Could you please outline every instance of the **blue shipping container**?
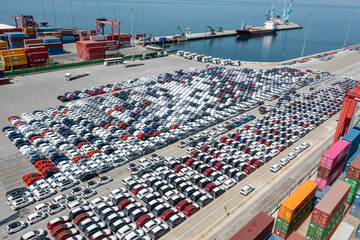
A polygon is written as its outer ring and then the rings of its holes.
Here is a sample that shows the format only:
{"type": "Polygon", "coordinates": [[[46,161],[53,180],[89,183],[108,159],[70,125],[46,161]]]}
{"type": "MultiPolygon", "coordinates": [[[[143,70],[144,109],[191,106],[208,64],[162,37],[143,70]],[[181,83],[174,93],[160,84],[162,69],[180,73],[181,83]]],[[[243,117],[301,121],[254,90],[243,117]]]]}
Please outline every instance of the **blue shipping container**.
{"type": "Polygon", "coordinates": [[[284,239],[279,236],[272,234],[274,235],[270,235],[269,239],[268,237],[267,240],[282,240],[284,239]]]}
{"type": "Polygon", "coordinates": [[[359,239],[360,239],[360,223],[357,228],[355,237],[359,239]]]}
{"type": "Polygon", "coordinates": [[[348,132],[343,138],[343,140],[345,140],[349,142],[350,144],[348,153],[346,157],[346,160],[349,159],[358,148],[360,141],[360,131],[359,127],[355,126],[349,131],[348,132]]]}
{"type": "Polygon", "coordinates": [[[344,164],[344,170],[342,171],[347,172],[348,169],[350,165],[353,161],[360,153],[360,149],[359,149],[354,153],[353,153],[351,157],[347,160],[346,164],[344,164]]]}
{"type": "Polygon", "coordinates": [[[61,41],[61,39],[57,38],[49,38],[47,39],[43,39],[43,42],[46,43],[60,43],[61,41]]]}

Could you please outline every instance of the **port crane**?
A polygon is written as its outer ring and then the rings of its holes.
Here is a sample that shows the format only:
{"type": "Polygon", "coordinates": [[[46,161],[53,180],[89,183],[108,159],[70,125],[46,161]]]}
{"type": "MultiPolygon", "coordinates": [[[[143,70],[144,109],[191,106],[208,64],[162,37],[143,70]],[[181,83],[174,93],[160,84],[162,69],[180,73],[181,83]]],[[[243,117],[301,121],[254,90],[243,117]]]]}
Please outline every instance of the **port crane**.
{"type": "Polygon", "coordinates": [[[211,30],[210,31],[209,35],[210,34],[211,35],[215,35],[215,29],[211,28],[213,27],[207,26],[205,29],[205,36],[206,34],[207,29],[211,30]]]}
{"type": "Polygon", "coordinates": [[[15,21],[16,28],[19,28],[18,23],[19,19],[21,21],[20,26],[25,35],[31,37],[36,37],[36,23],[32,15],[23,15],[19,16],[13,16],[15,21]]]}
{"type": "Polygon", "coordinates": [[[181,32],[181,36],[185,36],[185,33],[181,30],[180,26],[177,26],[176,31],[176,36],[179,30],[180,34],[181,32]]]}
{"type": "Polygon", "coordinates": [[[106,24],[111,25],[111,32],[112,40],[116,40],[114,36],[116,35],[114,34],[120,35],[120,22],[116,21],[110,21],[105,18],[97,18],[95,24],[96,22],[96,35],[105,35],[105,31],[104,29],[106,24]],[[114,25],[117,26],[117,33],[114,33],[114,25]]]}
{"type": "Polygon", "coordinates": [[[291,11],[292,13],[293,4],[293,0],[290,0],[290,2],[286,10],[286,0],[284,3],[284,7],[282,20],[286,23],[289,22],[289,18],[291,11]]]}
{"type": "Polygon", "coordinates": [[[348,92],[348,88],[346,91],[341,110],[336,130],[334,138],[333,143],[337,142],[339,138],[345,135],[348,131],[352,124],[357,107],[358,103],[360,100],[360,88],[356,82],[355,84],[352,92],[348,92]]]}

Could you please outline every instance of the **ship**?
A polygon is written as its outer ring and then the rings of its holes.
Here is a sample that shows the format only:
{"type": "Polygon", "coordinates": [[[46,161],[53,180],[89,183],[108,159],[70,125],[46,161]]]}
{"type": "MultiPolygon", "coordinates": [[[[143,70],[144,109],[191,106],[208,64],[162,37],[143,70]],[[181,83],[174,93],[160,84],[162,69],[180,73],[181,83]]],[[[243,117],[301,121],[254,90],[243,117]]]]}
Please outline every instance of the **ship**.
{"type": "Polygon", "coordinates": [[[250,37],[266,35],[271,35],[276,34],[275,22],[271,21],[267,21],[264,27],[258,27],[254,28],[250,26],[243,26],[237,29],[236,30],[236,37],[240,38],[245,37],[250,37]]]}

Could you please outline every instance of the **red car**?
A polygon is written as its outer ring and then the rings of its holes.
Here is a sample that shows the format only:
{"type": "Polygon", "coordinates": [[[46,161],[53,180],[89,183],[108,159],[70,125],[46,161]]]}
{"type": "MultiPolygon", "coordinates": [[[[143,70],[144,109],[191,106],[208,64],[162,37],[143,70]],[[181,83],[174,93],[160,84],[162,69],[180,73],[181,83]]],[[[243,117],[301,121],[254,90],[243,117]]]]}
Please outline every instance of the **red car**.
{"type": "Polygon", "coordinates": [[[186,166],[179,164],[177,165],[172,169],[176,172],[178,172],[186,166]]]}
{"type": "Polygon", "coordinates": [[[161,214],[161,218],[165,221],[166,221],[172,216],[178,212],[171,209],[168,209],[166,210],[161,214]]]}
{"type": "Polygon", "coordinates": [[[214,167],[216,170],[221,170],[221,169],[225,164],[223,162],[219,162],[215,164],[214,167]]]}
{"type": "Polygon", "coordinates": [[[62,224],[58,225],[51,230],[50,233],[53,237],[54,237],[60,233],[60,232],[64,231],[73,227],[74,226],[70,223],[64,223],[66,224],[62,224]]]}
{"type": "Polygon", "coordinates": [[[275,124],[279,124],[280,122],[280,120],[274,120],[273,123],[275,124]]]}
{"type": "Polygon", "coordinates": [[[203,173],[207,178],[211,173],[213,173],[215,170],[211,168],[207,168],[203,173]]]}
{"type": "Polygon", "coordinates": [[[176,208],[180,211],[184,210],[185,208],[186,207],[192,203],[188,200],[186,198],[185,200],[181,200],[176,206],[176,208]]]}
{"type": "Polygon", "coordinates": [[[276,149],[280,151],[280,152],[286,149],[286,146],[282,146],[284,145],[281,146],[277,146],[276,149]]]}
{"type": "Polygon", "coordinates": [[[95,215],[91,212],[86,212],[81,214],[80,214],[73,219],[74,223],[77,225],[86,219],[94,216],[95,215]]]}
{"type": "Polygon", "coordinates": [[[275,141],[270,140],[266,140],[264,144],[267,146],[269,146],[275,141]]]}
{"type": "Polygon", "coordinates": [[[250,129],[250,126],[249,125],[245,125],[244,128],[246,130],[250,129]]]}
{"type": "Polygon", "coordinates": [[[150,216],[149,214],[145,214],[141,216],[136,220],[136,224],[140,227],[141,227],[146,223],[155,218],[154,216],[150,216]]]}
{"type": "Polygon", "coordinates": [[[301,125],[303,128],[306,128],[310,125],[305,123],[301,125]]]}
{"type": "Polygon", "coordinates": [[[222,153],[223,152],[217,151],[213,153],[212,152],[212,156],[215,158],[219,157],[222,153]]]}
{"type": "Polygon", "coordinates": [[[296,119],[298,117],[296,116],[290,116],[291,119],[296,119]]]}
{"type": "Polygon", "coordinates": [[[232,138],[237,141],[242,137],[240,135],[236,135],[232,138]]]}
{"type": "Polygon", "coordinates": [[[134,201],[129,199],[125,199],[121,201],[120,201],[117,206],[118,206],[119,209],[122,210],[127,206],[130,204],[136,202],[134,201]]]}
{"type": "Polygon", "coordinates": [[[50,230],[59,225],[70,221],[71,220],[67,217],[59,217],[54,219],[53,219],[48,222],[47,227],[50,230]]]}
{"type": "Polygon", "coordinates": [[[265,139],[261,137],[261,139],[260,137],[257,141],[262,144],[267,140],[265,139]]]}
{"type": "Polygon", "coordinates": [[[220,140],[222,142],[224,142],[229,138],[225,136],[221,137],[220,140]]]}
{"type": "Polygon", "coordinates": [[[251,165],[254,166],[256,168],[257,168],[261,167],[264,163],[262,161],[258,160],[257,160],[251,165]]]}
{"type": "Polygon", "coordinates": [[[38,177],[33,177],[26,180],[25,182],[27,186],[29,186],[38,181],[44,178],[41,176],[36,176],[38,177]]]}
{"type": "Polygon", "coordinates": [[[249,174],[253,172],[254,170],[255,172],[255,167],[254,167],[250,165],[246,167],[243,171],[247,174],[249,174]]]}
{"type": "Polygon", "coordinates": [[[258,129],[254,131],[254,134],[259,135],[262,131],[259,129],[258,129]]]}
{"type": "Polygon", "coordinates": [[[195,212],[199,210],[199,207],[192,204],[191,204],[186,207],[185,208],[183,211],[184,214],[188,216],[190,216],[195,213],[195,212]]]}
{"type": "Polygon", "coordinates": [[[56,166],[52,163],[42,163],[44,164],[40,164],[37,168],[38,170],[42,170],[40,169],[47,167],[51,167],[56,166]]]}
{"type": "Polygon", "coordinates": [[[250,159],[246,159],[246,161],[245,162],[249,164],[250,165],[251,165],[258,159],[251,158],[250,159]]]}
{"type": "Polygon", "coordinates": [[[135,195],[140,191],[145,188],[148,188],[145,186],[140,185],[139,187],[136,186],[131,189],[131,192],[135,195]]]}
{"type": "Polygon", "coordinates": [[[273,130],[272,133],[274,135],[278,135],[279,133],[279,131],[277,130],[273,130]]]}
{"type": "Polygon", "coordinates": [[[201,149],[199,149],[203,152],[206,152],[210,147],[206,145],[206,146],[201,147],[201,149]]]}
{"type": "Polygon", "coordinates": [[[228,139],[224,142],[226,145],[230,145],[234,140],[235,139],[228,139]]]}
{"type": "Polygon", "coordinates": [[[191,158],[189,159],[184,163],[189,166],[190,166],[195,162],[197,161],[191,158]]]}
{"type": "Polygon", "coordinates": [[[24,182],[28,179],[35,177],[41,176],[41,174],[37,173],[31,173],[27,174],[23,176],[23,180],[24,182]]]}
{"type": "Polygon", "coordinates": [[[43,160],[39,160],[37,161],[32,165],[35,165],[33,166],[37,168],[42,164],[46,163],[50,163],[52,162],[46,159],[43,160]]]}
{"type": "Polygon", "coordinates": [[[217,185],[213,183],[209,183],[205,186],[205,190],[209,192],[211,192],[215,187],[216,189],[217,185]]]}
{"type": "Polygon", "coordinates": [[[248,153],[251,149],[251,148],[246,146],[241,150],[245,153],[248,153]]]}
{"type": "Polygon", "coordinates": [[[196,157],[200,152],[196,150],[195,150],[191,152],[190,155],[192,157],[196,157]]]}
{"type": "Polygon", "coordinates": [[[39,170],[41,173],[42,174],[46,173],[47,172],[52,170],[56,170],[56,167],[54,166],[50,167],[46,167],[39,170]]]}

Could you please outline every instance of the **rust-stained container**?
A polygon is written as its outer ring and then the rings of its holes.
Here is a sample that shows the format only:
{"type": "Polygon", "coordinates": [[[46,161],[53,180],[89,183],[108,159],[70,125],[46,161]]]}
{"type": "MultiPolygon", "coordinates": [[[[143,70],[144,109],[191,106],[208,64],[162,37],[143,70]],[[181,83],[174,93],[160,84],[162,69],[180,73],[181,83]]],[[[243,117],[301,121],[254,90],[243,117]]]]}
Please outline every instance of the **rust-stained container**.
{"type": "Polygon", "coordinates": [[[318,184],[308,179],[303,183],[288,197],[282,202],[279,209],[278,216],[288,222],[291,222],[294,218],[315,196],[317,190],[318,184]]]}
{"type": "Polygon", "coordinates": [[[294,232],[286,239],[289,240],[307,240],[307,238],[295,232],[294,232]]]}
{"type": "Polygon", "coordinates": [[[320,226],[325,227],[344,202],[346,199],[350,190],[351,186],[351,185],[342,181],[336,181],[334,185],[332,186],[328,192],[316,206],[314,209],[312,216],[311,221],[318,224],[320,226]]]}
{"type": "Polygon", "coordinates": [[[347,172],[346,177],[350,178],[354,180],[359,181],[360,177],[360,156],[357,156],[350,165],[347,172]]]}
{"type": "Polygon", "coordinates": [[[261,211],[233,236],[229,239],[232,240],[261,240],[265,239],[271,234],[274,223],[274,218],[266,214],[265,212],[261,211]]]}

